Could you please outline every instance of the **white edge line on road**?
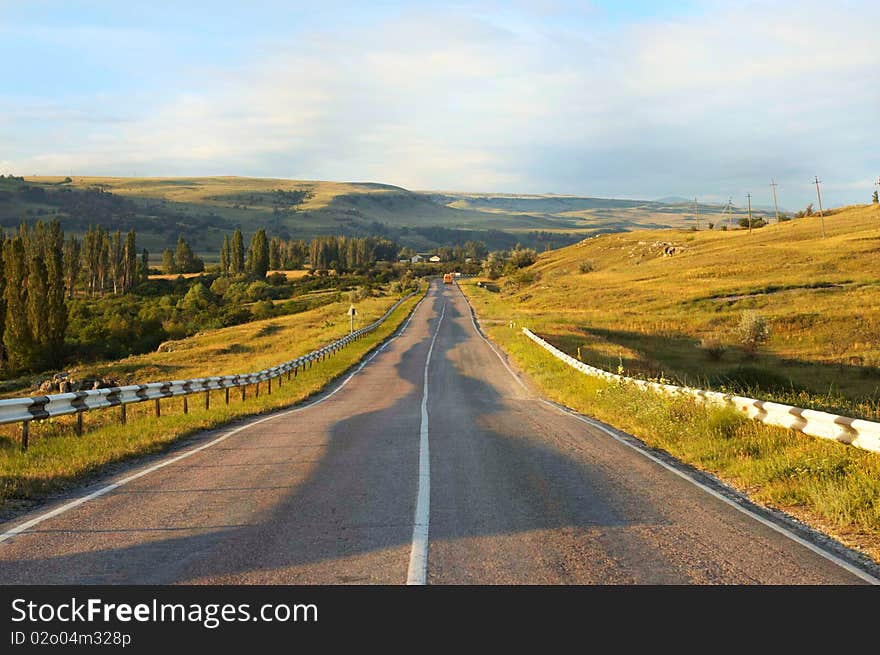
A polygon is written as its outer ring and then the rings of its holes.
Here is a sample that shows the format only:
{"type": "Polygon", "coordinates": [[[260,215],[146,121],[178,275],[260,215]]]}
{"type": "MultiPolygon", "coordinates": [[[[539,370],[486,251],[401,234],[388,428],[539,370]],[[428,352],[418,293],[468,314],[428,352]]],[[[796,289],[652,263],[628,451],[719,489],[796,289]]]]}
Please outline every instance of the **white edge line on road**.
{"type": "Polygon", "coordinates": [[[433,350],[446,310],[446,304],[444,303],[425,361],[420,430],[418,487],[411,549],[406,585],[425,585],[427,578],[427,558],[429,531],[430,503],[430,464],[429,441],[429,420],[427,408],[428,396],[428,380],[429,368],[433,350]]]}
{"type": "Polygon", "coordinates": [[[73,500],[10,529],[0,534],[0,543],[22,533],[47,520],[60,515],[133,481],[193,455],[217,444],[243,431],[265,422],[273,420],[306,410],[327,400],[339,391],[373,359],[406,330],[421,303],[427,297],[427,293],[413,307],[407,320],[394,336],[387,340],[368,357],[331,392],[310,403],[251,421],[207,443],[165,460],[153,466],[140,471],[79,498],[73,500]]]}
{"type": "Polygon", "coordinates": [[[523,381],[513,371],[502,356],[495,347],[482,333],[477,326],[474,316],[474,312],[467,298],[459,286],[459,291],[462,297],[464,298],[470,314],[471,320],[474,330],[486,343],[499,359],[505,368],[519,385],[528,393],[528,389],[523,381]]]}
{"type": "Polygon", "coordinates": [[[880,584],[880,579],[801,537],[784,527],[742,506],[730,498],[693,478],[685,472],[673,466],[620,436],[599,422],[547,400],[541,398],[541,401],[562,413],[600,430],[620,443],[628,447],[673,473],[696,486],[705,492],[764,525],[794,541],[865,581],[875,585],[880,584]]]}
{"type": "MultiPolygon", "coordinates": [[[[689,475],[620,436],[599,422],[541,397],[542,402],[562,413],[600,430],[620,443],[628,447],[737,510],[831,562],[872,585],[880,585],[880,579],[813,543],[801,537],[784,527],[746,508],[689,475]]],[[[475,330],[488,344],[511,375],[525,388],[524,383],[511,369],[491,342],[478,330],[471,311],[475,330]]],[[[470,304],[462,291],[461,293],[470,309],[470,304]]]]}

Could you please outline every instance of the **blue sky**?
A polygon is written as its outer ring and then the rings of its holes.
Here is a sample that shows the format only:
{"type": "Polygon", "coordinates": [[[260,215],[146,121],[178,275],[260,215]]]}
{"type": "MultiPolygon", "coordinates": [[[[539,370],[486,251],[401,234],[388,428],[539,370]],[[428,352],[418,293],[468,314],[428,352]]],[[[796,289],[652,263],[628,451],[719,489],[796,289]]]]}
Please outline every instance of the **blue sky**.
{"type": "Polygon", "coordinates": [[[340,2],[304,3],[256,0],[246,3],[0,1],[0,55],[5,64],[0,83],[0,172],[21,174],[182,175],[230,174],[308,179],[379,181],[412,188],[653,198],[674,195],[739,202],[750,191],[758,204],[769,204],[769,178],[777,178],[782,205],[795,209],[812,199],[811,177],[820,175],[828,205],[867,201],[880,173],[878,151],[880,6],[870,2],[650,2],[539,0],[464,2],[340,2]]]}

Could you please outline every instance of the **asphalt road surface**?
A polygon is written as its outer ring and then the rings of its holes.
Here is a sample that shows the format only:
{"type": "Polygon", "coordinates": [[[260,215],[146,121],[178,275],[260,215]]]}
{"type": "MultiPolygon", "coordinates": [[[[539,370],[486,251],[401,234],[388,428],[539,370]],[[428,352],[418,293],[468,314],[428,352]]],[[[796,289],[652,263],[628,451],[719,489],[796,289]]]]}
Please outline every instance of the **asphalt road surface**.
{"type": "Polygon", "coordinates": [[[654,583],[860,583],[861,578],[832,560],[760,522],[596,428],[553,407],[517,380],[473,325],[467,303],[457,287],[435,283],[402,332],[341,387],[315,404],[208,434],[164,459],[212,444],[156,469],[155,459],[74,495],[73,500],[103,491],[71,508],[69,497],[0,526],[0,584],[329,583],[529,584],[654,583]]]}

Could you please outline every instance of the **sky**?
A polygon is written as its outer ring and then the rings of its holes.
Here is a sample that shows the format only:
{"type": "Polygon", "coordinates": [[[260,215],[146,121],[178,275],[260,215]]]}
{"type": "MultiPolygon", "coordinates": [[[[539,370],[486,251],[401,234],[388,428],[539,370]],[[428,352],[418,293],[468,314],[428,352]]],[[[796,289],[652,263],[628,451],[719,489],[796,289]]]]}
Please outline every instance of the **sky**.
{"type": "Polygon", "coordinates": [[[819,177],[826,206],[868,201],[880,174],[880,2],[700,0],[674,2],[537,0],[453,2],[287,2],[268,0],[194,2],[0,1],[0,173],[54,175],[175,176],[223,175],[380,182],[421,190],[564,194],[645,199],[678,196],[743,205],[748,192],[756,205],[770,205],[770,178],[777,180],[780,205],[793,210],[815,200],[814,175],[819,177]]]}

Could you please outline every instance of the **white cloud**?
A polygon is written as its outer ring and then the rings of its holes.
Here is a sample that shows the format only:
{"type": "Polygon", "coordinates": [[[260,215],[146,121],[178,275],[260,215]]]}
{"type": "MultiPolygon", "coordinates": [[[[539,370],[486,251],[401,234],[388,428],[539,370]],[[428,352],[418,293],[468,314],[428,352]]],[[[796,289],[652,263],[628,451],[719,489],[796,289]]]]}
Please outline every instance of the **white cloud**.
{"type": "MultiPolygon", "coordinates": [[[[861,192],[873,171],[863,170],[873,161],[867,141],[875,137],[880,92],[873,81],[880,59],[873,36],[880,10],[867,4],[836,11],[814,3],[777,3],[734,9],[723,3],[707,5],[705,12],[676,20],[655,20],[577,35],[542,26],[533,28],[466,14],[414,14],[371,28],[339,29],[280,45],[270,54],[228,70],[199,70],[186,79],[186,90],[173,94],[154,111],[119,123],[79,124],[70,139],[41,141],[38,136],[11,155],[16,170],[65,173],[69,170],[128,173],[135,163],[143,174],[234,173],[342,179],[370,179],[413,187],[575,192],[602,195],[739,194],[773,174],[795,195],[808,193],[807,174],[819,173],[827,180],[830,198],[861,192]]],[[[56,124],[72,125],[76,119],[59,114],[56,124]]],[[[562,12],[551,3],[534,11],[562,12]]]]}

